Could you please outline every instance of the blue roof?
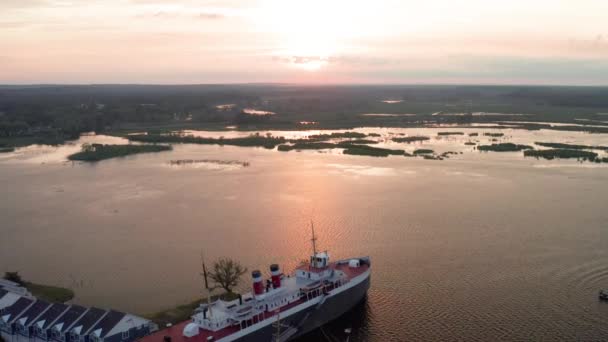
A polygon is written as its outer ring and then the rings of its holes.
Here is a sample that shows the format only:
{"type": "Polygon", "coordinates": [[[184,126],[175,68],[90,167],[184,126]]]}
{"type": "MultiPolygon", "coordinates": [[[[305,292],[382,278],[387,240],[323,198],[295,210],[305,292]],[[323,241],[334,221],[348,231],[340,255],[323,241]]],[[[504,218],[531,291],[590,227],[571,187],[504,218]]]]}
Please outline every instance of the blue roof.
{"type": "Polygon", "coordinates": [[[27,317],[27,319],[24,324],[24,326],[27,326],[32,323],[35,318],[36,318],[43,312],[52,304],[49,303],[44,301],[38,300],[24,312],[21,316],[22,317],[27,317]]]}
{"type": "Polygon", "coordinates": [[[86,334],[91,327],[101,318],[106,314],[106,310],[104,310],[97,308],[90,308],[85,315],[80,318],[73,326],[73,329],[77,327],[82,326],[80,333],[82,335],[86,334]]]}
{"type": "Polygon", "coordinates": [[[55,325],[63,323],[63,325],[60,332],[62,333],[66,332],[73,323],[80,318],[80,317],[87,309],[81,306],[73,305],[59,318],[54,322],[54,326],[55,325]]]}
{"type": "Polygon", "coordinates": [[[91,329],[91,333],[101,328],[101,333],[99,337],[104,338],[122,319],[126,314],[118,311],[110,310],[106,316],[100,321],[91,329]]]}
{"type": "Polygon", "coordinates": [[[57,317],[58,317],[66,310],[68,306],[64,304],[56,303],[55,303],[36,321],[40,321],[44,320],[45,322],[42,328],[43,329],[47,329],[51,323],[53,323],[57,317]]]}
{"type": "Polygon", "coordinates": [[[9,315],[10,315],[8,323],[10,323],[20,316],[20,315],[33,301],[32,299],[24,298],[26,297],[21,297],[12,305],[8,307],[3,311],[2,316],[9,315]]]}

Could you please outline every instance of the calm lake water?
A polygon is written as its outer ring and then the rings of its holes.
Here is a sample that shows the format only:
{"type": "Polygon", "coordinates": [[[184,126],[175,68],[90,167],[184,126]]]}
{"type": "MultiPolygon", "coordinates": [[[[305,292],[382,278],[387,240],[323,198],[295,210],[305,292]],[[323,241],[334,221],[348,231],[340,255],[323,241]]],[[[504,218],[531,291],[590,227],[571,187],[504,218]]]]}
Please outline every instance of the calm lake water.
{"type": "MultiPolygon", "coordinates": [[[[201,250],[210,259],[222,256],[234,257],[250,268],[268,271],[268,265],[277,261],[286,272],[311,254],[309,221],[314,220],[320,248],[329,250],[333,259],[367,255],[372,256],[372,284],[367,300],[354,311],[324,329],[325,335],[344,340],[343,329],[353,327],[352,341],[505,340],[608,340],[608,304],[597,301],[597,290],[608,287],[608,166],[573,161],[524,159],[521,153],[480,153],[462,143],[471,139],[487,143],[491,137],[435,137],[437,132],[450,129],[365,129],[360,131],[381,133],[384,139],[398,133],[433,135],[431,142],[415,145],[382,143],[393,148],[433,148],[438,152],[464,152],[442,161],[400,157],[379,158],[343,155],[338,151],[279,152],[271,150],[225,146],[178,145],[170,152],[143,154],[91,164],[65,162],[65,156],[78,150],[82,142],[122,143],[123,139],[103,136],[83,137],[77,143],[59,147],[30,147],[0,156],[0,182],[4,194],[0,202],[0,271],[17,270],[28,280],[73,287],[78,295],[75,302],[141,313],[151,312],[195,299],[201,293],[200,262],[201,250]],[[169,161],[179,159],[233,160],[250,163],[248,168],[235,164],[204,163],[171,167],[169,161]]],[[[608,145],[608,135],[565,132],[504,130],[505,140],[520,143],[544,141],[608,145]]],[[[319,331],[304,340],[328,340],[319,331]]],[[[471,132],[497,132],[478,128],[456,130],[471,132]]],[[[272,132],[278,135],[305,135],[301,132],[272,132]]],[[[250,282],[245,276],[242,289],[248,289],[250,282]]],[[[243,134],[220,132],[225,136],[243,134]]]]}

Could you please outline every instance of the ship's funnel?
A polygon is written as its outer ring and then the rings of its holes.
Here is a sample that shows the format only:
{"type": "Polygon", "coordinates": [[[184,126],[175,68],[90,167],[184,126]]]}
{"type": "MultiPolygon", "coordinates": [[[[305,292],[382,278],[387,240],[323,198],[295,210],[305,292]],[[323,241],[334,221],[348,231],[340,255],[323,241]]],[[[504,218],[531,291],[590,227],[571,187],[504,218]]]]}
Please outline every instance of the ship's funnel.
{"type": "Polygon", "coordinates": [[[274,288],[280,288],[281,286],[281,273],[278,264],[271,264],[270,267],[272,282],[274,288]]]}
{"type": "Polygon", "coordinates": [[[262,275],[260,271],[255,269],[252,273],[253,287],[253,291],[255,295],[259,295],[263,294],[264,290],[264,286],[262,280],[262,275]]]}

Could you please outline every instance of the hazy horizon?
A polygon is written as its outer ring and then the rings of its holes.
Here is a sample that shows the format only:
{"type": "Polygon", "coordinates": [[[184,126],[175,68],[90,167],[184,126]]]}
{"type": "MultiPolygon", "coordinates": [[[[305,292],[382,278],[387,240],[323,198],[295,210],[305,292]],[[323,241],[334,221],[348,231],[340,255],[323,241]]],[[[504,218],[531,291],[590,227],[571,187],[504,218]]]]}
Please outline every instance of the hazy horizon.
{"type": "Polygon", "coordinates": [[[330,2],[315,0],[304,2],[269,0],[247,1],[225,0],[192,1],[134,0],[81,1],[53,0],[3,0],[0,4],[0,84],[154,84],[163,85],[273,83],[322,85],[564,85],[597,86],[608,85],[608,28],[605,22],[608,2],[599,0],[563,1],[540,0],[532,2],[520,0],[506,2],[430,0],[425,2],[384,0],[375,2],[338,0],[330,2]]]}

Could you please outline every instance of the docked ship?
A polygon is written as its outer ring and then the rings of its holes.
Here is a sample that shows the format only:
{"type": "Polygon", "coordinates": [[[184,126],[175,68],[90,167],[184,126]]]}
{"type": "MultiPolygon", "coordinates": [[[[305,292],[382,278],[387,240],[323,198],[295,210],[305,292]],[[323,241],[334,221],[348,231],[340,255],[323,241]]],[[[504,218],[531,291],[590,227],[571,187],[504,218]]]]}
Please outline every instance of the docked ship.
{"type": "Polygon", "coordinates": [[[364,298],[370,285],[371,262],[369,257],[359,257],[335,261],[331,261],[328,251],[317,252],[313,228],[313,253],[309,260],[296,268],[292,274],[285,275],[277,264],[269,265],[270,279],[264,280],[261,271],[255,269],[252,273],[252,291],[242,295],[233,301],[219,300],[202,304],[189,320],[159,331],[142,339],[143,342],[200,342],[215,341],[219,342],[238,341],[289,341],[320,327],[337,318],[351,309],[364,298]]]}

